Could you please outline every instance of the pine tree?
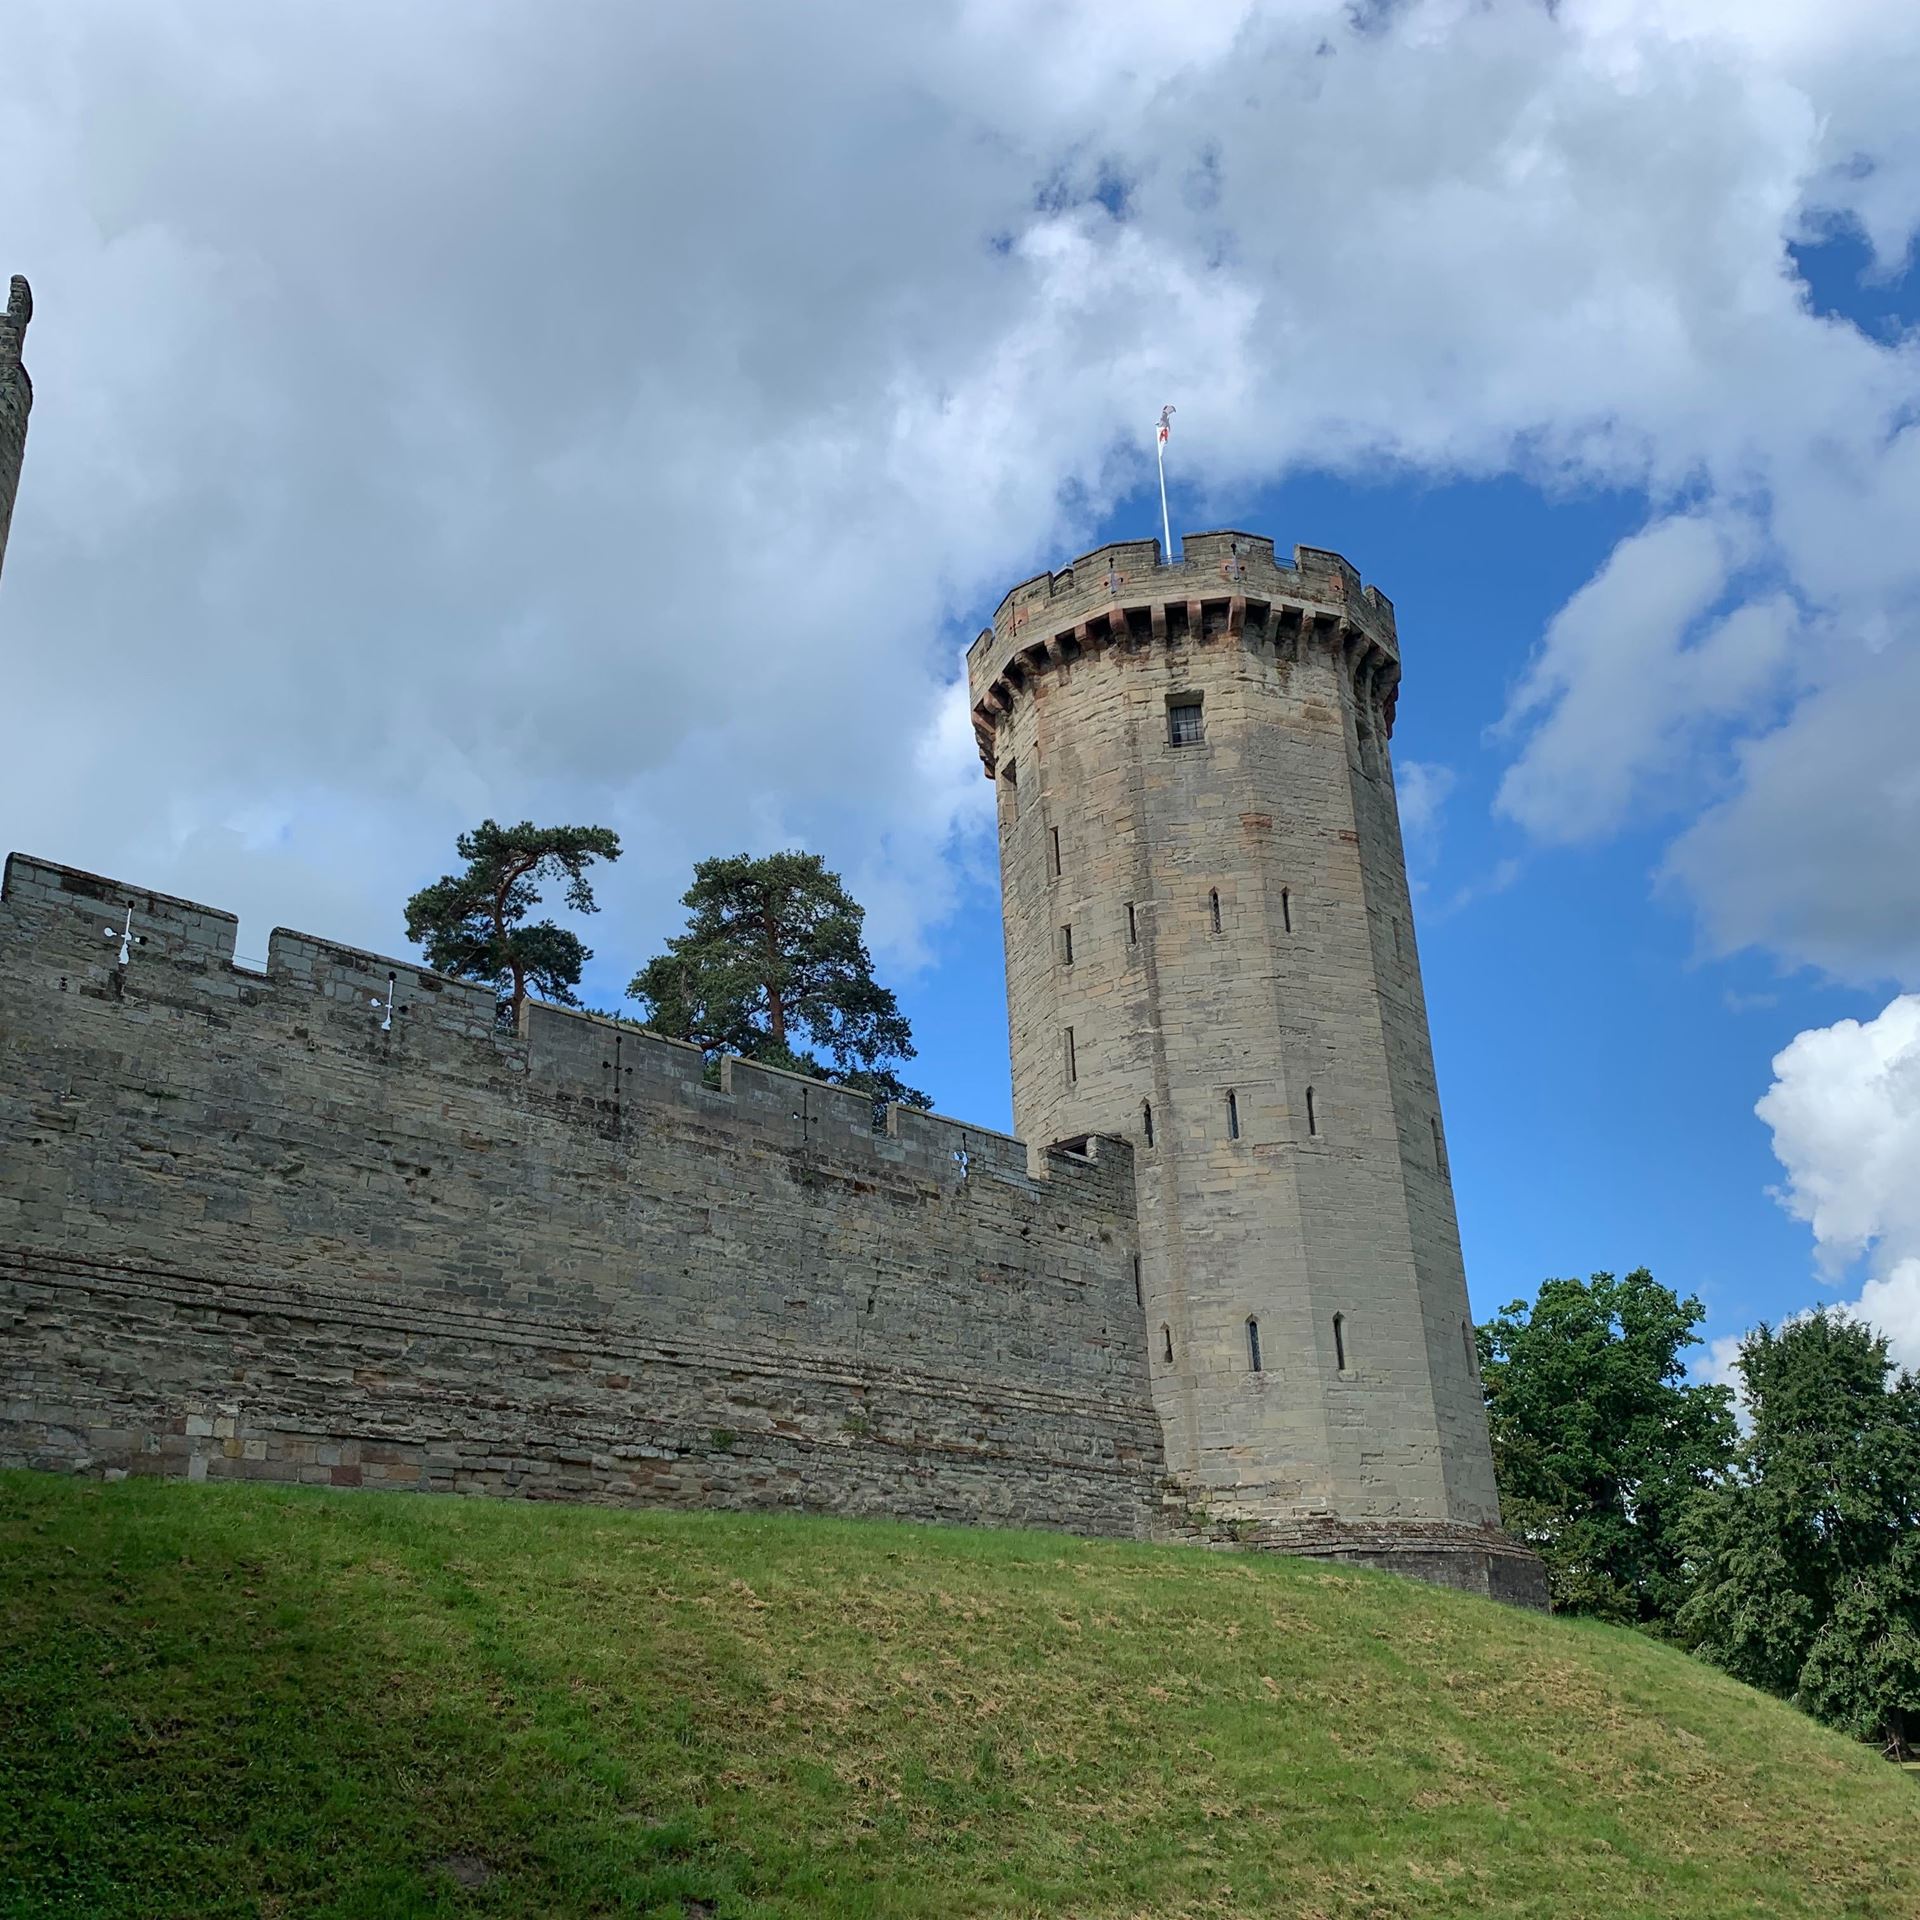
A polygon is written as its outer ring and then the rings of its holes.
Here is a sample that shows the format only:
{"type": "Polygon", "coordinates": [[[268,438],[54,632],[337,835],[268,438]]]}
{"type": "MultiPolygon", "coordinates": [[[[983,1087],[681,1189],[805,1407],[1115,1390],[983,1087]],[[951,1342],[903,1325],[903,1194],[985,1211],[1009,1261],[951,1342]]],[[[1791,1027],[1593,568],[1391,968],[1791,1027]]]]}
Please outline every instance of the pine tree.
{"type": "Polygon", "coordinates": [[[816,855],[789,850],[759,858],[742,855],[702,860],[682,903],[690,910],[686,930],[634,976],[628,994],[644,1004],[648,1026],[699,1046],[712,1057],[728,1054],[821,1077],[868,1093],[878,1107],[888,1101],[925,1108],[930,1098],[902,1081],[891,1064],[914,1056],[909,1026],[891,991],[877,983],[863,938],[864,912],[816,855]]]}
{"type": "Polygon", "coordinates": [[[594,860],[617,861],[621,850],[617,834],[605,827],[534,827],[529,821],[505,829],[490,819],[457,840],[457,854],[467,864],[464,872],[447,875],[411,896],[406,908],[407,938],[423,946],[429,966],[449,975],[489,983],[501,994],[503,1018],[516,1019],[529,990],[562,1005],[579,1005],[574,990],[592,953],[575,934],[547,919],[525,925],[527,916],[541,901],[540,884],[565,880],[565,904],[577,914],[597,911],[586,870],[594,860]]]}

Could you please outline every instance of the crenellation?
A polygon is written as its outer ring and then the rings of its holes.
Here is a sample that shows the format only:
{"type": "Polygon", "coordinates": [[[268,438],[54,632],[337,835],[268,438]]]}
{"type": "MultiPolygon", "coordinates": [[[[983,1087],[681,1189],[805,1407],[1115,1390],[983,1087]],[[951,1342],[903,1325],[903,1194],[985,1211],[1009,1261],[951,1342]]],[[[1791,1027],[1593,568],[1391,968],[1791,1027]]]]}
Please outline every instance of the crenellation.
{"type": "Polygon", "coordinates": [[[744,1061],[724,1061],[713,1086],[700,1050],[613,1020],[535,1003],[503,1029],[491,990],[310,936],[276,929],[264,976],[233,968],[230,914],[15,855],[0,910],[0,1460],[44,1466],[595,1499],[813,1508],[1150,1536],[1182,1524],[1167,1492],[1131,1279],[1135,1240],[1131,1152],[1118,1141],[1042,1155],[1036,1179],[1019,1140],[897,1107],[878,1133],[864,1095],[744,1061]],[[101,934],[106,904],[130,899],[153,936],[122,970],[101,934]]]}
{"type": "Polygon", "coordinates": [[[1057,574],[1040,575],[1012,590],[967,653],[975,732],[985,774],[994,778],[1003,736],[1023,694],[1038,693],[1048,675],[1102,650],[1227,643],[1257,650],[1269,646],[1295,660],[1308,643],[1335,651],[1359,697],[1384,733],[1390,734],[1399,673],[1398,643],[1391,601],[1368,587],[1342,555],[1298,546],[1290,563],[1276,556],[1271,540],[1242,532],[1189,534],[1179,563],[1164,564],[1156,541],[1120,543],[1085,554],[1057,574]]]}

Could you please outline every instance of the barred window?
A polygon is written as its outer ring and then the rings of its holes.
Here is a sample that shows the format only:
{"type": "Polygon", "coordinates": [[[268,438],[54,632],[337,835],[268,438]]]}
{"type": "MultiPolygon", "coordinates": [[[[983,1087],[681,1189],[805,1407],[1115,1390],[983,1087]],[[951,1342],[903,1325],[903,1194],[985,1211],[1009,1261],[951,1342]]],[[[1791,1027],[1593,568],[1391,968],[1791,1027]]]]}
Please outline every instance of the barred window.
{"type": "Polygon", "coordinates": [[[1262,1354],[1258,1321],[1256,1317],[1249,1317],[1246,1323],[1250,1371],[1257,1373],[1263,1371],[1262,1354]]]}
{"type": "Polygon", "coordinates": [[[1203,739],[1202,716],[1202,703],[1197,700],[1172,702],[1169,706],[1169,738],[1171,746],[1180,747],[1201,744],[1203,739]]]}

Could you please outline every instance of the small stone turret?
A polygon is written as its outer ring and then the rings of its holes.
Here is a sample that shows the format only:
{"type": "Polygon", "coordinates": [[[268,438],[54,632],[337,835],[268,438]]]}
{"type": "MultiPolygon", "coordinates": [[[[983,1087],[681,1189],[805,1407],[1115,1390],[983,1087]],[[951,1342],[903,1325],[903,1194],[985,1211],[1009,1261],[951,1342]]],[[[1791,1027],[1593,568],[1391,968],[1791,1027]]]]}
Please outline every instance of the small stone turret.
{"type": "Polygon", "coordinates": [[[1388,753],[1402,669],[1394,608],[1338,554],[1223,531],[1189,537],[1176,564],[1150,540],[1106,547],[1012,589],[967,656],[984,770],[997,786],[1016,1130],[1039,1148],[1092,1134],[1125,1137],[1137,1154],[1140,1325],[1170,1468],[1200,1511],[1272,1546],[1372,1563],[1510,1598],[1540,1599],[1540,1565],[1497,1532],[1498,1511],[1388,753]]]}
{"type": "Polygon", "coordinates": [[[21,472],[29,416],[33,398],[31,382],[22,363],[24,336],[33,311],[29,281],[17,274],[12,277],[5,315],[0,317],[0,569],[3,569],[12,512],[21,472]]]}

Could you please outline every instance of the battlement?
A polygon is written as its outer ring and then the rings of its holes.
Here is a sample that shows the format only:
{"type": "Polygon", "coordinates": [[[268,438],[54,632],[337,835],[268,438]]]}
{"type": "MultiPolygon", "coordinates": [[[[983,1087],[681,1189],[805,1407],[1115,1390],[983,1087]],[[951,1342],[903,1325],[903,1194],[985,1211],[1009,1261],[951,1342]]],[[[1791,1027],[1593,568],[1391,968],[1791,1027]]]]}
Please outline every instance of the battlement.
{"type": "Polygon", "coordinates": [[[1401,668],[1393,605],[1337,552],[1296,545],[1289,563],[1265,536],[1224,529],[1185,536],[1180,562],[1168,565],[1156,540],[1114,543],[1082,555],[1056,572],[1039,574],[1012,589],[966,653],[975,732],[987,777],[994,775],[999,723],[1031,676],[1109,645],[1142,646],[1223,638],[1244,644],[1296,648],[1311,636],[1337,649],[1366,700],[1377,707],[1389,734],[1401,668]]]}
{"type": "Polygon", "coordinates": [[[166,1009],[190,1011],[219,1026],[297,1017],[304,1043],[374,1052],[391,1072],[494,1081],[506,1093],[603,1127],[643,1121],[650,1111],[693,1109],[714,1125],[739,1124],[762,1140],[786,1142],[827,1158],[914,1174],[946,1185],[977,1177],[1106,1191],[1119,1179],[1130,1187],[1130,1151],[1123,1141],[1095,1141],[1087,1152],[1030,1148],[1009,1134],[895,1104],[876,1132],[871,1101],[848,1088],[735,1058],[722,1059],[716,1088],[699,1048],[617,1019],[529,1000],[515,1029],[499,1025],[497,995],[485,986],[282,927],[271,932],[264,973],[236,964],[237,917],[216,908],[15,852],[8,857],[0,890],[0,944],[8,945],[14,993],[67,994],[144,1019],[166,1009]]]}
{"type": "Polygon", "coordinates": [[[1131,1150],[1099,1139],[1035,1153],[1001,1133],[896,1106],[875,1131],[870,1101],[841,1087],[731,1058],[713,1074],[699,1050],[617,1019],[531,1003],[505,1028],[490,988],[284,928],[271,934],[264,971],[237,964],[232,914],[16,853],[0,892],[0,1464],[728,1507],[784,1508],[1144,1535],[1162,1526],[1164,1448],[1150,1400],[1131,1150]]]}

